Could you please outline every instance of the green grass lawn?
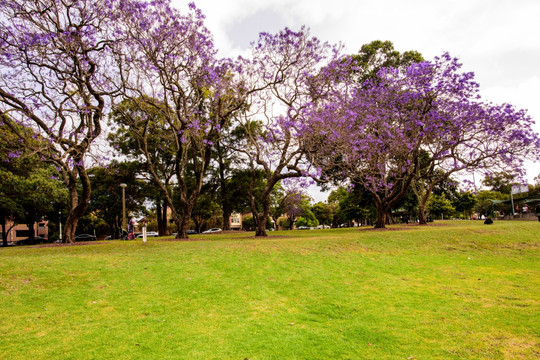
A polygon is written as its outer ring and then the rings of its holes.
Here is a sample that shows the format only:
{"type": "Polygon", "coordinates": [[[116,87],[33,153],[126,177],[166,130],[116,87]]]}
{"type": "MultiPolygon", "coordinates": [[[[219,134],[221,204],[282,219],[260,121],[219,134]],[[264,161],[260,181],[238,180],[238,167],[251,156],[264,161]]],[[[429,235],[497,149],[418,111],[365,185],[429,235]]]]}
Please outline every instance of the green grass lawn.
{"type": "Polygon", "coordinates": [[[488,227],[481,222],[436,222],[426,227],[411,225],[394,226],[387,230],[353,229],[272,232],[269,238],[257,239],[250,233],[197,236],[203,241],[163,241],[151,239],[145,246],[141,241],[118,241],[81,246],[0,248],[0,359],[398,359],[540,359],[540,222],[499,222],[488,227]]]}

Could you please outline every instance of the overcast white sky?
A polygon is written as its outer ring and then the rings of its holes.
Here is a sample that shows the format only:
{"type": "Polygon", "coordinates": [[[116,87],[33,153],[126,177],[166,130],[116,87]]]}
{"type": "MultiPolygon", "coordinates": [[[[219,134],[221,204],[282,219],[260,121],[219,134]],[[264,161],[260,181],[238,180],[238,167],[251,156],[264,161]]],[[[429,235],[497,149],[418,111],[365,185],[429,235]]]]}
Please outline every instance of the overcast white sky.
{"type": "MultiPolygon", "coordinates": [[[[356,53],[361,46],[374,40],[391,40],[398,51],[417,50],[428,60],[446,51],[452,55],[460,58],[466,71],[474,71],[484,99],[497,103],[508,102],[519,108],[527,109],[530,116],[536,121],[535,130],[540,133],[540,0],[356,0],[199,0],[194,2],[206,16],[206,25],[213,34],[220,56],[229,57],[245,54],[250,42],[255,41],[260,31],[277,32],[286,26],[294,30],[303,25],[310,27],[313,36],[331,43],[343,42],[348,53],[356,53]]],[[[531,184],[540,171],[540,163],[528,164],[527,178],[531,184]]],[[[190,0],[172,0],[173,4],[184,13],[190,0]]]]}

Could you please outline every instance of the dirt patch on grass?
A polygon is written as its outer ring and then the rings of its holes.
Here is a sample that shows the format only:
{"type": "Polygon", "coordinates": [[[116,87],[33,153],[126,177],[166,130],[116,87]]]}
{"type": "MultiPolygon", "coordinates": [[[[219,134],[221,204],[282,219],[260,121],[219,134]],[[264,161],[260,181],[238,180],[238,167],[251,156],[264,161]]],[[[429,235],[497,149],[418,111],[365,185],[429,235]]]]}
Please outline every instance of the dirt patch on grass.
{"type": "Polygon", "coordinates": [[[181,239],[171,238],[168,238],[164,239],[153,239],[150,241],[163,242],[179,242],[196,241],[201,241],[210,240],[207,238],[193,238],[181,239]]]}
{"type": "Polygon", "coordinates": [[[109,244],[108,242],[102,241],[88,241],[90,242],[85,242],[65,243],[59,243],[45,244],[35,245],[23,246],[26,248],[39,248],[58,247],[64,247],[77,246],[92,245],[96,245],[109,244]]]}
{"type": "MultiPolygon", "coordinates": [[[[247,240],[247,239],[251,240],[255,239],[256,240],[268,240],[282,238],[291,238],[290,236],[282,235],[270,235],[265,237],[247,236],[239,237],[228,239],[226,240],[247,240]]],[[[202,238],[198,237],[199,238],[191,238],[191,237],[187,239],[179,239],[173,238],[159,239],[151,240],[154,241],[176,241],[180,242],[185,241],[213,241],[211,240],[220,241],[212,238],[205,238],[207,237],[202,238]]]]}
{"type": "Polygon", "coordinates": [[[433,223],[422,225],[421,225],[417,223],[413,223],[409,224],[403,224],[389,225],[389,227],[383,228],[366,227],[366,226],[358,228],[358,230],[363,231],[398,231],[414,229],[420,229],[432,227],[438,227],[446,225],[444,224],[437,224],[433,223]]]}
{"type": "Polygon", "coordinates": [[[284,239],[289,238],[293,238],[292,236],[284,235],[268,235],[264,237],[260,236],[252,236],[242,237],[242,239],[256,239],[260,240],[269,239],[277,239],[279,238],[284,239]]]}

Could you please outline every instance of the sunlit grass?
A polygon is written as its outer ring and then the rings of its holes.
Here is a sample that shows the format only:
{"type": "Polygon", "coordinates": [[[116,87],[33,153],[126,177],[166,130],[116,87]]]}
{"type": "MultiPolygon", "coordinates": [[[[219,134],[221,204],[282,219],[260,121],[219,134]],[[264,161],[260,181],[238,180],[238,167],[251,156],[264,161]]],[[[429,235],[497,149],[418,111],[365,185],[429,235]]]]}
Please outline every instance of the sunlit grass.
{"type": "Polygon", "coordinates": [[[80,246],[37,248],[9,248],[0,250],[0,297],[3,301],[0,316],[0,359],[408,359],[536,359],[540,354],[540,261],[540,222],[499,222],[489,227],[479,222],[439,222],[427,227],[413,225],[392,227],[388,230],[356,229],[273,232],[269,238],[255,239],[252,233],[223,234],[198,237],[200,241],[132,241],[80,246]]]}

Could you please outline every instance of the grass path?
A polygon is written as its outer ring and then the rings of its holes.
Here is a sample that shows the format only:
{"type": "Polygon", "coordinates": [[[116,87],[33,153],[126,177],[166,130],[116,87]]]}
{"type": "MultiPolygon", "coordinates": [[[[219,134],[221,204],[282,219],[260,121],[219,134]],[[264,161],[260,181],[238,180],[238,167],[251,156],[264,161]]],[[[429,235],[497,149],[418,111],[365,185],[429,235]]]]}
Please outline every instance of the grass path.
{"type": "Polygon", "coordinates": [[[488,227],[479,222],[439,222],[427,227],[413,225],[392,227],[388,230],[356,229],[280,232],[266,239],[256,239],[249,233],[213,235],[189,242],[151,240],[145,245],[138,241],[120,242],[82,246],[0,248],[0,359],[384,359],[540,359],[540,222],[498,222],[488,227]]]}

